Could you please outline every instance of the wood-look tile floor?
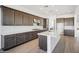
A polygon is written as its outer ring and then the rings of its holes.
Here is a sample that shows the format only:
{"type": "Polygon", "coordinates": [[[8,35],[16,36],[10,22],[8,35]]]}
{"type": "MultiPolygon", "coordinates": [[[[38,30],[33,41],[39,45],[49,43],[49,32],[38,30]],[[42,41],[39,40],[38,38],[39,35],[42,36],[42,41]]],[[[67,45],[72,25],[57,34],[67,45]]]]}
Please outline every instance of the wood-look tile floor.
{"type": "Polygon", "coordinates": [[[61,39],[58,43],[53,52],[54,53],[79,53],[79,39],[77,39],[71,36],[61,36],[61,39]]]}
{"type": "MultiPolygon", "coordinates": [[[[54,50],[53,53],[79,53],[79,39],[75,39],[74,37],[70,36],[61,36],[61,38],[54,50]]],[[[25,43],[21,45],[11,49],[7,51],[4,52],[9,53],[46,53],[46,52],[40,49],[38,45],[38,39],[34,39],[36,40],[33,40],[27,43],[25,43]]]]}
{"type": "Polygon", "coordinates": [[[65,41],[65,48],[64,52],[67,53],[79,53],[79,38],[76,38],[68,36],[65,36],[63,37],[65,41]]]}

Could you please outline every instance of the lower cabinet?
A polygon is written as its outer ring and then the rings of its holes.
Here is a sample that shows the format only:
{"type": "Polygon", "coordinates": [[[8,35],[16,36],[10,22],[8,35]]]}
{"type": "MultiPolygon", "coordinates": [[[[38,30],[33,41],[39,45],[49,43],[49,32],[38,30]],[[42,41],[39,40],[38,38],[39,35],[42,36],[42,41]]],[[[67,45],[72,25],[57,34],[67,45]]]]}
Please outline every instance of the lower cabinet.
{"type": "Polygon", "coordinates": [[[30,33],[32,34],[30,35],[32,39],[36,39],[38,36],[36,31],[30,33]]]}
{"type": "Polygon", "coordinates": [[[4,51],[6,49],[8,49],[15,46],[16,44],[16,42],[15,35],[7,35],[5,36],[4,37],[4,49],[3,47],[4,51]]]}
{"type": "Polygon", "coordinates": [[[31,34],[26,32],[25,35],[25,42],[27,42],[31,40],[30,35],[31,34]]]}
{"type": "Polygon", "coordinates": [[[2,36],[5,38],[3,39],[2,39],[4,43],[1,44],[5,46],[2,47],[3,50],[5,50],[9,49],[13,47],[21,44],[32,40],[38,38],[37,32],[38,33],[43,31],[33,31],[29,32],[21,33],[8,35],[2,36]]]}
{"type": "Polygon", "coordinates": [[[64,30],[64,35],[67,36],[74,36],[74,30],[64,30]]]}
{"type": "Polygon", "coordinates": [[[23,38],[25,38],[23,33],[19,33],[21,34],[16,34],[16,45],[18,45],[25,42],[25,39],[23,38]]]}

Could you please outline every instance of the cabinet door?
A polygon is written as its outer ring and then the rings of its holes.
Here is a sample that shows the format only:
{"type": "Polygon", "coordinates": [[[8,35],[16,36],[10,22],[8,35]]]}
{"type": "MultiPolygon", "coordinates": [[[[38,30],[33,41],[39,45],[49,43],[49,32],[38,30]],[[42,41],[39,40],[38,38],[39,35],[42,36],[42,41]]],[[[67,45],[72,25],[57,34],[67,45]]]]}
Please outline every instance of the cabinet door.
{"type": "Polygon", "coordinates": [[[74,26],[74,18],[65,18],[64,23],[65,26],[74,26]]]}
{"type": "Polygon", "coordinates": [[[16,43],[17,45],[25,42],[24,35],[25,34],[20,33],[18,34],[16,34],[16,43]]]}
{"type": "Polygon", "coordinates": [[[47,37],[45,36],[39,35],[39,48],[44,50],[47,51],[47,37]]]}
{"type": "Polygon", "coordinates": [[[47,20],[45,19],[43,19],[43,28],[46,28],[47,26],[47,20]]]}
{"type": "Polygon", "coordinates": [[[74,30],[64,30],[64,35],[67,36],[74,36],[74,30]]]}
{"type": "Polygon", "coordinates": [[[15,11],[15,25],[22,25],[22,13],[18,11],[15,11]]]}
{"type": "Polygon", "coordinates": [[[4,36],[4,48],[2,49],[8,49],[16,45],[16,42],[15,35],[8,35],[4,36]]]}
{"type": "Polygon", "coordinates": [[[29,15],[28,25],[32,26],[33,24],[34,17],[31,15],[29,15]]]}
{"type": "Polygon", "coordinates": [[[14,25],[14,10],[10,9],[11,8],[2,7],[3,14],[2,18],[3,16],[3,25],[14,25]]]}
{"type": "Polygon", "coordinates": [[[38,36],[36,31],[32,32],[32,39],[36,39],[38,36]]]}
{"type": "Polygon", "coordinates": [[[29,26],[27,25],[29,25],[28,19],[29,21],[29,17],[28,14],[23,13],[23,25],[29,26]]]}
{"type": "Polygon", "coordinates": [[[25,42],[27,42],[32,39],[31,38],[30,36],[31,36],[29,32],[25,33],[25,42]]]}

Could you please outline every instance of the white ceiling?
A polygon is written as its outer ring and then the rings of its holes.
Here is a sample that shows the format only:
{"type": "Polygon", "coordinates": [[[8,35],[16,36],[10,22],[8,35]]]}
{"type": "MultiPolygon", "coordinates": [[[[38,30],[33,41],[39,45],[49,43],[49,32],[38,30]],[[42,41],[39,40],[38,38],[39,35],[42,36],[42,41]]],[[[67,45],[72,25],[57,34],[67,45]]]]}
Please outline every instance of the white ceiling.
{"type": "Polygon", "coordinates": [[[14,9],[16,9],[20,10],[18,9],[23,10],[32,14],[32,13],[35,14],[39,15],[46,16],[46,17],[52,15],[61,15],[70,14],[74,14],[76,7],[76,5],[10,5],[7,7],[13,7],[11,8],[17,7],[14,9]],[[21,6],[22,8],[23,9],[20,8],[21,6]],[[31,10],[29,11],[26,10],[31,10]]]}
{"type": "Polygon", "coordinates": [[[34,12],[42,14],[47,16],[52,15],[57,15],[70,14],[74,14],[76,6],[72,5],[20,5],[23,7],[33,11],[34,12]]]}

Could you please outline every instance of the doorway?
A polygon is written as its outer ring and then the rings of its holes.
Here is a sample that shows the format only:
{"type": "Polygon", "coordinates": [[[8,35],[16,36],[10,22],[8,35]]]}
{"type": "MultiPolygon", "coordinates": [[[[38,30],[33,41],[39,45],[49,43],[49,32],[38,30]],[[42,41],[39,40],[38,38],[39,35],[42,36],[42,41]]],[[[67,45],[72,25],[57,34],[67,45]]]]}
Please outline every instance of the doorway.
{"type": "Polygon", "coordinates": [[[56,25],[57,28],[57,32],[58,30],[59,34],[61,34],[65,36],[74,36],[74,17],[71,17],[67,18],[58,18],[57,17],[56,22],[57,27],[56,25]]]}

